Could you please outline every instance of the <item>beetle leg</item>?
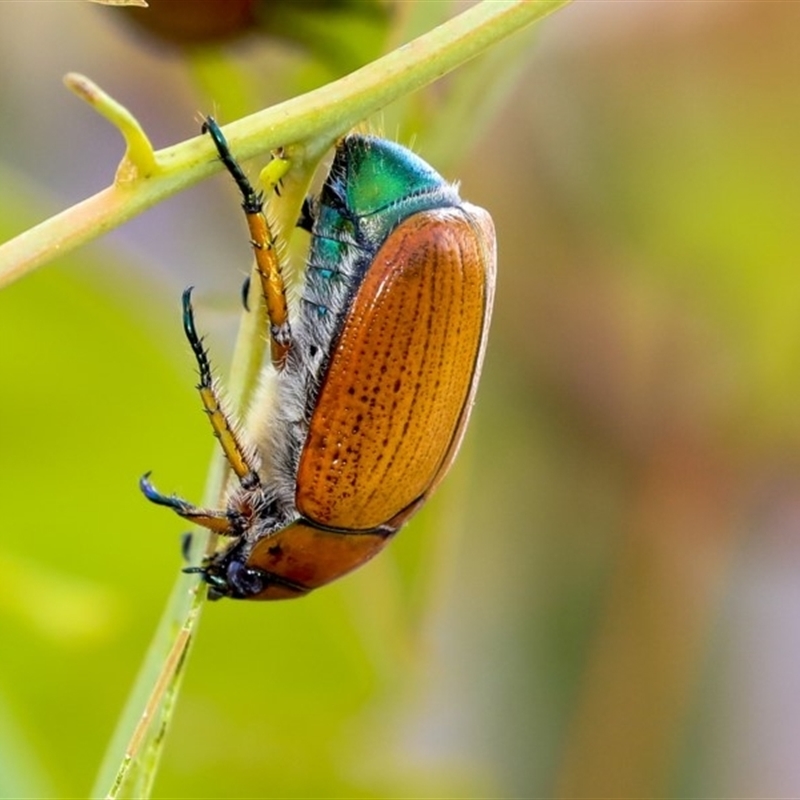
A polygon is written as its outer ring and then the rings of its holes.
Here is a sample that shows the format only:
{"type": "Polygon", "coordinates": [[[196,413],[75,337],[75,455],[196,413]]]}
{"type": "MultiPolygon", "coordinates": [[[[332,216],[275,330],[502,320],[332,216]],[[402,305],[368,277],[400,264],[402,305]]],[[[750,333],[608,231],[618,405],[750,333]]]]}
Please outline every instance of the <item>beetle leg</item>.
{"type": "Polygon", "coordinates": [[[147,499],[156,504],[170,508],[183,518],[208,529],[219,535],[235,536],[239,533],[234,530],[226,512],[210,509],[201,509],[180,498],[173,495],[169,496],[160,493],[149,480],[149,472],[140,479],[139,485],[141,490],[147,499]]]}
{"type": "Polygon", "coordinates": [[[230,465],[242,484],[253,487],[259,484],[253,457],[246,451],[223,409],[213,379],[208,355],[196,330],[191,302],[191,287],[184,291],[182,298],[184,331],[197,361],[200,377],[200,381],[197,387],[215,435],[219,440],[224,453],[230,465]]]}
{"type": "Polygon", "coordinates": [[[292,338],[285,287],[275,240],[263,210],[264,199],[262,194],[255,191],[240,166],[231,153],[226,140],[215,120],[208,116],[202,126],[202,131],[210,135],[217,149],[219,157],[235,181],[243,197],[242,207],[245,213],[255,255],[256,265],[261,284],[267,321],[269,325],[272,363],[279,370],[283,368],[292,342],[292,338]]]}

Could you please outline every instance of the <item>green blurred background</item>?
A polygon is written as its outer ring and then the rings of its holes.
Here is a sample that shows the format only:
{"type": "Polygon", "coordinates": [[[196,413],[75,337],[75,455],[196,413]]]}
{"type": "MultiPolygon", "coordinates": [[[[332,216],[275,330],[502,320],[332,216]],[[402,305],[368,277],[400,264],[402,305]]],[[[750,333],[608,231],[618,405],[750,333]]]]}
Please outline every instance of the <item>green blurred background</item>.
{"type": "MultiPolygon", "coordinates": [[[[378,560],[337,584],[290,604],[212,604],[204,612],[156,786],[156,797],[787,797],[800,795],[800,232],[800,3],[576,2],[474,66],[475,84],[457,76],[389,110],[372,124],[414,146],[496,219],[500,257],[495,320],[473,425],[458,464],[435,500],[378,560]]],[[[142,500],[135,481],[150,468],[159,487],[199,501],[213,443],[194,391],[194,367],[180,331],[179,296],[184,285],[196,285],[196,316],[224,376],[239,314],[237,293],[251,258],[235,194],[222,175],[157,207],[120,230],[0,292],[0,500],[0,797],[85,797],[179,569],[181,521],[142,500]]],[[[4,239],[109,184],[123,148],[117,133],[62,88],[62,74],[83,71],[133,110],[159,148],[196,134],[198,114],[213,111],[225,122],[330,79],[457,12],[451,3],[319,3],[215,49],[156,44],[113,9],[78,3],[0,3],[0,231],[4,239]]]]}

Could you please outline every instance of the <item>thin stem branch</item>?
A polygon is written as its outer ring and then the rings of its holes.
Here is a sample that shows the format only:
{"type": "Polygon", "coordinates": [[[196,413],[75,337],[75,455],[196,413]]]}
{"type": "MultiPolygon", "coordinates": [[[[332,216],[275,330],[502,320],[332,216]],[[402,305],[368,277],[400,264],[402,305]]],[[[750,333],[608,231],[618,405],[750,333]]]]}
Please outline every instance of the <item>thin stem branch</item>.
{"type": "Polygon", "coordinates": [[[78,96],[85,101],[121,131],[126,143],[126,151],[115,176],[115,185],[121,185],[131,183],[154,174],[158,167],[156,158],[152,145],[138,121],[127,109],[112,98],[89,79],[77,73],[68,73],[64,78],[65,85],[78,96]]]}

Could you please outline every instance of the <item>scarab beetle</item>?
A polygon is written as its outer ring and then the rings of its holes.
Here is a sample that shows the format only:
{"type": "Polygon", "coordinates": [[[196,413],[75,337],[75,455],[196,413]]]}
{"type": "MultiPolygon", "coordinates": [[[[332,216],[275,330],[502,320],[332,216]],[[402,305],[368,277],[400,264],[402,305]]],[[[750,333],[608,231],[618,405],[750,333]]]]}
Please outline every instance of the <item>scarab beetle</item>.
{"type": "Polygon", "coordinates": [[[458,451],[472,407],[485,348],[494,292],[496,256],[494,227],[488,212],[462,201],[457,190],[420,158],[397,143],[354,133],[339,141],[329,173],[317,198],[307,202],[299,225],[312,233],[304,283],[291,321],[273,239],[262,210],[262,198],[251,187],[214,120],[203,125],[242,192],[268,317],[274,375],[251,411],[247,434],[232,424],[221,407],[206,353],[195,327],[189,289],[183,295],[184,328],[200,369],[200,395],[238,483],[229,493],[225,510],[200,509],[177,497],[161,495],[144,476],[140,485],[147,498],[222,536],[223,546],[190,571],[199,572],[209,587],[209,598],[278,599],[300,596],[339,577],[372,558],[425,502],[445,475],[458,451]]]}

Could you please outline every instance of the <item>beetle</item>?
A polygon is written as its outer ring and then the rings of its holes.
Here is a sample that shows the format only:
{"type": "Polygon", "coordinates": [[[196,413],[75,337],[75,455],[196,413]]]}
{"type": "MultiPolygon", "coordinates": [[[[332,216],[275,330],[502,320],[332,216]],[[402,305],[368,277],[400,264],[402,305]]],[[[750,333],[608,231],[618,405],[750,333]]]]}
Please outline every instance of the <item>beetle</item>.
{"type": "Polygon", "coordinates": [[[208,584],[208,597],[267,600],[299,597],[349,572],[377,554],[435,490],[456,457],[473,404],[487,339],[495,285],[496,251],[494,227],[489,213],[460,199],[457,186],[448,183],[422,159],[401,145],[377,137],[353,133],[338,141],[330,170],[317,198],[306,201],[299,225],[311,233],[304,283],[296,309],[288,304],[274,240],[264,215],[262,196],[256,193],[232,155],[217,123],[209,117],[203,126],[241,191],[266,309],[273,372],[251,410],[246,434],[223,410],[206,351],[196,331],[190,289],[183,294],[183,326],[199,367],[201,399],[237,481],[222,510],[198,508],[178,497],[160,494],[145,474],[140,487],[148,499],[219,535],[221,546],[198,567],[188,567],[208,584]]]}

